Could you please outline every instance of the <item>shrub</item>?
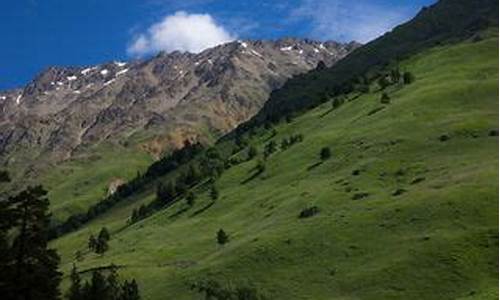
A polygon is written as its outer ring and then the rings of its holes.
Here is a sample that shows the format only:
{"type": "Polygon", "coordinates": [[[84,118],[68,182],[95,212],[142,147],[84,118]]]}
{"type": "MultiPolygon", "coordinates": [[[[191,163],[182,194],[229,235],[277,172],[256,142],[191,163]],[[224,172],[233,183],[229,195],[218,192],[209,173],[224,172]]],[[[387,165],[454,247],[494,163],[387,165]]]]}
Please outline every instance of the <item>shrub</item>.
{"type": "Polygon", "coordinates": [[[316,206],[311,206],[313,207],[309,207],[302,210],[299,215],[299,218],[308,218],[313,216],[319,213],[319,208],[316,206]]]}
{"type": "Polygon", "coordinates": [[[218,244],[222,245],[226,244],[229,240],[229,236],[227,235],[223,229],[221,229],[217,232],[216,239],[218,244]]]}
{"type": "Polygon", "coordinates": [[[186,200],[187,204],[191,207],[194,205],[196,197],[194,193],[191,191],[187,193],[186,200]]]}
{"type": "Polygon", "coordinates": [[[336,109],[341,106],[344,102],[344,99],[338,98],[336,98],[332,100],[332,109],[336,109]]]}
{"type": "Polygon", "coordinates": [[[403,75],[403,80],[404,84],[410,84],[414,82],[415,80],[415,76],[410,72],[405,72],[403,75]]]}
{"type": "Polygon", "coordinates": [[[323,147],[320,152],[320,159],[322,160],[326,160],[330,158],[331,156],[331,151],[329,147],[323,147]]]}
{"type": "Polygon", "coordinates": [[[216,186],[212,184],[210,192],[210,198],[211,196],[212,200],[214,200],[218,199],[219,195],[219,192],[216,186]]]}
{"type": "Polygon", "coordinates": [[[254,146],[250,146],[248,150],[248,160],[251,160],[252,159],[258,155],[258,151],[256,147],[254,146]]]}
{"type": "Polygon", "coordinates": [[[380,87],[381,90],[383,90],[389,86],[391,84],[386,75],[382,75],[378,80],[378,82],[377,82],[380,87]]]}
{"type": "Polygon", "coordinates": [[[388,94],[384,92],[383,94],[382,92],[381,100],[380,100],[382,104],[389,104],[390,102],[390,98],[388,94]]]}

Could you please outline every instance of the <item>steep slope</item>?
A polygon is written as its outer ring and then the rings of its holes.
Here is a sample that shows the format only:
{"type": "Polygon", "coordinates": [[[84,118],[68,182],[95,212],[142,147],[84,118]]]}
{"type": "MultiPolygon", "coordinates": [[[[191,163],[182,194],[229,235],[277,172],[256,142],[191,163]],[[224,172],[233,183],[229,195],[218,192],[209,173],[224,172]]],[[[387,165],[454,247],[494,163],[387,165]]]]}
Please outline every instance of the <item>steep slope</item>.
{"type": "Polygon", "coordinates": [[[327,97],[346,91],[355,89],[357,85],[375,73],[376,69],[395,62],[433,46],[470,37],[485,28],[498,26],[498,1],[494,0],[442,0],[429,7],[423,8],[414,19],[395,28],[381,37],[356,50],[340,63],[331,68],[297,77],[288,81],[284,87],[272,93],[270,100],[266,102],[265,106],[251,122],[241,125],[242,129],[252,124],[278,120],[286,115],[301,111],[322,102],[327,97]]]}
{"type": "Polygon", "coordinates": [[[25,183],[26,179],[35,177],[50,188],[55,212],[58,217],[77,211],[104,196],[109,185],[117,180],[125,180],[168,150],[182,146],[185,140],[196,140],[210,142],[247,120],[260,109],[272,90],[281,86],[288,78],[315,68],[321,61],[330,66],[358,46],[354,43],[344,44],[294,39],[284,39],[276,41],[238,41],[216,47],[197,54],[175,52],[170,54],[162,53],[146,61],[135,61],[130,63],[116,62],[85,68],[48,68],[23,89],[0,93],[0,162],[25,183]],[[85,171],[88,167],[93,168],[94,176],[85,171]]]}
{"type": "MultiPolygon", "coordinates": [[[[264,172],[254,175],[258,158],[237,164],[226,170],[216,182],[220,195],[216,201],[211,201],[207,183],[192,188],[198,197],[193,208],[181,201],[132,226],[125,223],[133,209],[154,199],[154,188],[137,194],[81,229],[52,242],[63,256],[63,270],[67,272],[75,261],[82,270],[114,263],[119,265],[122,276],[138,278],[144,299],[202,299],[201,295],[191,289],[191,284],[212,278],[225,286],[251,285],[270,299],[494,299],[498,297],[498,40],[498,31],[481,32],[482,40],[467,40],[455,44],[432,47],[399,63],[400,70],[410,70],[418,80],[409,85],[393,85],[386,90],[392,100],[384,105],[380,101],[382,92],[373,85],[369,93],[345,95],[350,100],[335,110],[328,102],[298,116],[291,123],[281,122],[271,129],[254,128],[253,134],[246,135],[247,141],[262,153],[270,141],[280,142],[291,135],[302,134],[305,140],[268,156],[264,172]],[[110,250],[102,256],[89,253],[85,247],[90,232],[96,233],[103,225],[112,231],[110,250]],[[214,235],[221,227],[230,235],[230,242],[224,246],[217,246],[214,235]],[[299,214],[307,207],[318,207],[319,213],[308,218],[299,218],[299,214]],[[332,157],[322,162],[318,154],[323,147],[331,147],[332,157]],[[82,261],[73,260],[77,249],[83,253],[82,261]]],[[[231,151],[231,141],[218,143],[220,152],[231,151]]],[[[246,158],[246,148],[233,156],[237,161],[246,158]]],[[[169,174],[159,180],[165,182],[175,174],[169,174]]]]}

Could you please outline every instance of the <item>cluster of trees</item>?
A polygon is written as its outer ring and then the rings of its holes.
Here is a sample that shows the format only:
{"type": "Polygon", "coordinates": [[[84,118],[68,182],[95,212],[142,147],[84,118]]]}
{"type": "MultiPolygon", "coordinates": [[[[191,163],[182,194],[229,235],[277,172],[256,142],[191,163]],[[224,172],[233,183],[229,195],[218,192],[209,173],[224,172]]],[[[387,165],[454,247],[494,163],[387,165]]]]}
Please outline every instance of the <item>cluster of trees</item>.
{"type": "Polygon", "coordinates": [[[121,201],[125,199],[134,193],[141,190],[148,184],[155,180],[156,178],[176,169],[179,166],[189,161],[204,151],[204,147],[199,143],[193,143],[185,141],[183,148],[174,151],[151,165],[144,174],[138,173],[135,178],[117,188],[116,192],[89,208],[86,213],[75,214],[69,217],[63,223],[53,226],[49,232],[49,239],[54,239],[69,232],[76,230],[89,221],[102,214],[121,201]]]}
{"type": "Polygon", "coordinates": [[[291,136],[287,138],[288,137],[283,138],[281,142],[281,150],[284,151],[295,144],[303,141],[303,135],[301,134],[297,134],[295,135],[291,135],[291,136]]]}
{"type": "Polygon", "coordinates": [[[109,273],[106,277],[101,270],[93,270],[90,280],[83,282],[75,265],[74,264],[70,277],[71,285],[66,295],[67,299],[72,300],[139,300],[141,299],[138,286],[135,279],[128,281],[120,282],[116,267],[112,266],[105,272],[109,273]]]}
{"type": "Polygon", "coordinates": [[[96,239],[92,233],[89,237],[88,244],[88,249],[98,254],[102,254],[106,252],[109,249],[108,242],[110,240],[110,236],[109,232],[106,227],[103,227],[100,231],[96,239]]]}
{"type": "MultiPolygon", "coordinates": [[[[48,248],[47,233],[50,221],[49,202],[46,191],[40,186],[30,187],[14,196],[6,198],[0,194],[0,299],[58,299],[60,294],[59,289],[62,274],[58,271],[59,257],[56,251],[48,248]]],[[[1,171],[0,183],[9,181],[8,173],[1,171]]]]}
{"type": "Polygon", "coordinates": [[[215,299],[218,300],[263,300],[267,299],[264,295],[260,294],[256,288],[247,286],[241,286],[237,285],[235,288],[233,284],[228,284],[224,286],[217,281],[213,280],[208,280],[196,283],[192,285],[192,289],[196,290],[204,295],[204,299],[209,300],[215,299]]]}
{"type": "Polygon", "coordinates": [[[216,148],[210,148],[199,155],[197,159],[190,162],[184,169],[179,171],[175,177],[165,184],[159,183],[156,190],[156,199],[149,203],[141,205],[138,209],[134,209],[129,220],[130,223],[134,223],[147,217],[159,210],[169,206],[184,197],[190,207],[194,205],[195,196],[191,189],[196,185],[209,177],[211,182],[210,196],[214,200],[218,199],[219,193],[214,183],[216,178],[220,176],[225,169],[227,162],[216,148]]]}
{"type": "Polygon", "coordinates": [[[402,74],[401,73],[399,69],[400,68],[396,68],[389,71],[390,72],[385,72],[381,73],[379,78],[377,82],[381,90],[385,90],[387,87],[391,85],[400,83],[409,84],[413,83],[415,81],[415,77],[412,72],[407,71],[402,74]]]}
{"type": "Polygon", "coordinates": [[[277,143],[273,140],[272,140],[265,144],[264,149],[264,158],[266,159],[275,152],[277,151],[277,143]]]}

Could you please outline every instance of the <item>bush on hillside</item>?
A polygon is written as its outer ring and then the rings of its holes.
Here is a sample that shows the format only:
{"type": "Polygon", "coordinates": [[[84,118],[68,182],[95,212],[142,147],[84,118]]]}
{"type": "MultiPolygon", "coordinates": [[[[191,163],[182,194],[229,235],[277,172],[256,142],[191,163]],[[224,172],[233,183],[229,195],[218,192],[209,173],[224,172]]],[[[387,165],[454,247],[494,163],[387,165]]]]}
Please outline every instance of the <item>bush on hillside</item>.
{"type": "Polygon", "coordinates": [[[415,75],[414,77],[413,73],[409,72],[405,72],[403,75],[403,80],[404,84],[410,84],[414,82],[415,80],[415,75]]]}
{"type": "Polygon", "coordinates": [[[319,213],[319,208],[316,206],[311,206],[313,207],[309,207],[302,210],[299,215],[299,218],[308,218],[313,216],[319,213]]]}
{"type": "Polygon", "coordinates": [[[320,152],[320,159],[322,160],[326,160],[330,158],[331,156],[331,151],[329,147],[323,147],[320,152]]]}
{"type": "Polygon", "coordinates": [[[383,92],[385,93],[382,93],[380,102],[383,104],[389,104],[390,102],[390,97],[387,93],[383,92]]]}

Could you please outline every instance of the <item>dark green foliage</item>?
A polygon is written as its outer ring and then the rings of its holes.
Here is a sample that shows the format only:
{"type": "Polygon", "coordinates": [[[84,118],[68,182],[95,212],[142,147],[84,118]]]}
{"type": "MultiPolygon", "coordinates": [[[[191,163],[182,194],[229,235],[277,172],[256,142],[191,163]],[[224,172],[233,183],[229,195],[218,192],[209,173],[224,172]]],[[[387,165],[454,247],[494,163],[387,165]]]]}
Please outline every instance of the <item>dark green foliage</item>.
{"type": "Polygon", "coordinates": [[[326,160],[330,158],[331,156],[331,151],[329,147],[323,147],[320,152],[320,159],[322,160],[326,160]]]}
{"type": "Polygon", "coordinates": [[[140,300],[140,296],[138,286],[134,278],[130,282],[126,280],[123,284],[121,288],[121,294],[118,300],[140,300]]]}
{"type": "Polygon", "coordinates": [[[139,290],[135,278],[128,282],[127,280],[122,283],[119,282],[119,278],[116,266],[111,266],[106,277],[101,270],[94,270],[89,281],[87,281],[82,286],[80,277],[76,267],[74,266],[70,277],[71,285],[66,297],[70,300],[140,300],[139,290]]]}
{"type": "Polygon", "coordinates": [[[73,265],[70,276],[70,280],[71,284],[69,289],[65,297],[69,300],[85,300],[83,297],[81,279],[77,269],[75,265],[73,263],[73,265]]]}
{"type": "Polygon", "coordinates": [[[303,141],[303,136],[300,134],[296,134],[298,135],[291,135],[293,136],[283,138],[280,147],[283,152],[296,143],[299,143],[303,141]]]}
{"type": "Polygon", "coordinates": [[[277,150],[277,145],[275,141],[274,140],[267,143],[264,148],[264,157],[266,158],[268,157],[277,150]]]}
{"type": "Polygon", "coordinates": [[[308,218],[313,216],[319,213],[319,208],[316,206],[311,206],[313,207],[309,207],[302,210],[299,215],[299,218],[308,218]]]}
{"type": "Polygon", "coordinates": [[[441,142],[445,142],[449,140],[450,139],[449,135],[445,134],[444,134],[440,136],[439,139],[441,142]]]}
{"type": "Polygon", "coordinates": [[[248,150],[248,160],[251,160],[258,155],[258,151],[256,147],[254,146],[250,146],[248,150]]]}
{"type": "Polygon", "coordinates": [[[212,200],[217,200],[219,196],[219,193],[218,189],[215,184],[213,184],[210,189],[210,196],[212,200]]]}
{"type": "Polygon", "coordinates": [[[110,236],[109,232],[106,227],[103,227],[100,231],[98,236],[98,240],[103,240],[108,241],[110,240],[110,236]]]}
{"type": "Polygon", "coordinates": [[[336,109],[342,105],[343,105],[345,101],[344,98],[337,97],[332,100],[332,109],[336,109]]]}
{"type": "Polygon", "coordinates": [[[388,104],[390,103],[390,99],[389,95],[385,92],[383,92],[381,98],[381,100],[380,100],[382,104],[388,104]]]}
{"type": "Polygon", "coordinates": [[[401,73],[399,69],[392,69],[390,75],[392,83],[399,83],[401,78],[401,73]]]}
{"type": "Polygon", "coordinates": [[[229,237],[223,229],[220,229],[217,233],[216,238],[217,242],[219,245],[223,245],[229,242],[229,237]]]}
{"type": "Polygon", "coordinates": [[[398,188],[400,189],[398,189],[391,194],[394,196],[399,196],[407,192],[406,191],[405,189],[398,188]]]}
{"type": "Polygon", "coordinates": [[[0,183],[5,182],[10,182],[10,177],[8,172],[6,171],[0,171],[0,183]]]}
{"type": "Polygon", "coordinates": [[[363,192],[361,193],[357,193],[353,195],[352,199],[355,200],[360,200],[368,197],[370,195],[367,193],[363,193],[363,192]]]}
{"type": "Polygon", "coordinates": [[[405,72],[403,75],[403,80],[404,84],[410,84],[414,82],[415,80],[415,75],[414,77],[413,73],[409,72],[405,72]]]}
{"type": "Polygon", "coordinates": [[[109,248],[107,241],[107,240],[98,238],[94,249],[95,253],[100,254],[104,254],[109,248]]]}
{"type": "Polygon", "coordinates": [[[196,197],[195,194],[192,191],[188,192],[188,193],[186,197],[186,202],[191,208],[194,205],[196,197]]]}
{"type": "Polygon", "coordinates": [[[88,246],[89,250],[99,254],[102,254],[107,251],[109,247],[107,242],[110,240],[110,235],[108,231],[104,226],[100,231],[97,238],[96,239],[92,233],[89,237],[88,242],[88,246]]]}
{"type": "Polygon", "coordinates": [[[59,257],[55,250],[48,249],[47,236],[48,226],[50,222],[49,202],[46,196],[47,192],[40,186],[30,187],[16,195],[0,201],[0,298],[5,299],[35,299],[46,300],[59,298],[59,286],[61,279],[61,275],[58,271],[59,257]]]}
{"type": "Polygon", "coordinates": [[[381,90],[383,90],[387,88],[391,83],[387,76],[385,74],[381,76],[377,82],[381,90]]]}
{"type": "Polygon", "coordinates": [[[256,288],[245,286],[236,285],[233,289],[233,285],[229,284],[226,286],[221,285],[220,283],[214,280],[206,280],[206,281],[197,283],[192,286],[193,289],[196,289],[200,293],[204,293],[204,300],[265,300],[266,298],[258,292],[256,288]]]}
{"type": "Polygon", "coordinates": [[[369,85],[365,84],[361,84],[356,86],[356,92],[357,90],[360,94],[361,93],[365,94],[370,92],[370,88],[369,85]]]}
{"type": "Polygon", "coordinates": [[[97,243],[97,240],[93,234],[92,233],[89,237],[88,242],[88,249],[91,251],[95,251],[97,243]]]}
{"type": "Polygon", "coordinates": [[[265,161],[261,160],[260,159],[257,163],[256,167],[255,168],[257,172],[257,174],[261,174],[261,173],[265,172],[266,168],[266,164],[265,161]]]}

